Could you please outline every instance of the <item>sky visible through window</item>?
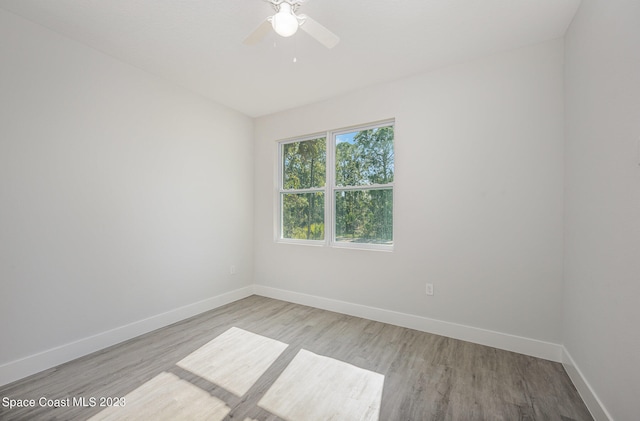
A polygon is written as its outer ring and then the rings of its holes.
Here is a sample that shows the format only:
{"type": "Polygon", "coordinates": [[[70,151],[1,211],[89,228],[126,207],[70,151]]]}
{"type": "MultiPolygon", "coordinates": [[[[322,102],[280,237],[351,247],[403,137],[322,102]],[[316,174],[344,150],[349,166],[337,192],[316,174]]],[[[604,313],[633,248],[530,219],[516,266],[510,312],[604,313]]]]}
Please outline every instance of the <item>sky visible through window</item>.
{"type": "Polygon", "coordinates": [[[356,131],[354,132],[342,134],[336,136],[336,143],[339,144],[344,142],[353,143],[354,143],[354,140],[355,136],[359,133],[356,131]]]}

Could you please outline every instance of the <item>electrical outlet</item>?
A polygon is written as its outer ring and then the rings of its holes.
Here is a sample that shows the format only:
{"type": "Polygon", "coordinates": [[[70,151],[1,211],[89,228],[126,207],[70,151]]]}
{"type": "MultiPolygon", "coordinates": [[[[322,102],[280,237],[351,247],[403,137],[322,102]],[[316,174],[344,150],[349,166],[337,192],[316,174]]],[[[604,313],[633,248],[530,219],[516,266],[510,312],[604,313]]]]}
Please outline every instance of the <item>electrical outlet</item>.
{"type": "Polygon", "coordinates": [[[236,267],[235,265],[231,265],[230,268],[230,274],[232,275],[236,274],[236,267]]]}
{"type": "Polygon", "coordinates": [[[426,286],[426,294],[429,296],[433,296],[434,294],[434,288],[433,284],[429,283],[427,283],[426,286]]]}

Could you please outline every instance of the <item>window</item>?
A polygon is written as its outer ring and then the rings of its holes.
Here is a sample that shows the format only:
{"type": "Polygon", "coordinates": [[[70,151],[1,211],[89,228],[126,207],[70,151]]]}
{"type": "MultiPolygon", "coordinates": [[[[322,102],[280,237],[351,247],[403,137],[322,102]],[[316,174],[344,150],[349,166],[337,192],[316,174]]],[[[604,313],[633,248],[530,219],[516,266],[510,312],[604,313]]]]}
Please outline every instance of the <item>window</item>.
{"type": "Polygon", "coordinates": [[[281,238],[311,240],[324,240],[326,160],[326,137],[312,139],[281,144],[282,177],[281,196],[281,223],[282,229],[281,238]]]}
{"type": "Polygon", "coordinates": [[[360,248],[391,249],[393,245],[393,198],[394,168],[394,126],[392,121],[379,124],[333,131],[320,135],[280,142],[279,147],[279,224],[278,241],[360,248]]]}

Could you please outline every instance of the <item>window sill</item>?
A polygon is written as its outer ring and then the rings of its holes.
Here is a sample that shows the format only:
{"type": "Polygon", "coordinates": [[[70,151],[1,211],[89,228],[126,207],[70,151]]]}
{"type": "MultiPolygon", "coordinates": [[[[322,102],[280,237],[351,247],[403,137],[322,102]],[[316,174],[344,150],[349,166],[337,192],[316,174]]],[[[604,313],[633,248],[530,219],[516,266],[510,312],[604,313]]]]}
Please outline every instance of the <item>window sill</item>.
{"type": "Polygon", "coordinates": [[[329,242],[322,240],[306,240],[284,239],[276,239],[275,243],[279,244],[296,245],[318,247],[323,247],[337,249],[345,249],[365,251],[369,251],[394,252],[394,244],[374,244],[360,243],[338,242],[329,242]]]}

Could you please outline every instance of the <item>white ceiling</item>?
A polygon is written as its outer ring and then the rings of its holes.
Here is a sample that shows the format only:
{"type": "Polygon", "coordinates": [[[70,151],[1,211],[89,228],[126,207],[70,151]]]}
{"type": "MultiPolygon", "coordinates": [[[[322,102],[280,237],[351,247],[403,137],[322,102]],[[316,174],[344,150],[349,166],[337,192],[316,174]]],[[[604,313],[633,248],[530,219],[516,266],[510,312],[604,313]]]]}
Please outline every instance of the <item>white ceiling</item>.
{"type": "Polygon", "coordinates": [[[175,83],[253,117],[264,115],[324,99],[357,89],[488,54],[533,44],[563,36],[581,0],[309,0],[298,11],[310,16],[340,36],[341,42],[330,51],[302,31],[287,40],[272,33],[258,45],[249,47],[242,44],[243,39],[268,16],[274,14],[271,6],[263,0],[0,0],[0,7],[175,83]]]}

